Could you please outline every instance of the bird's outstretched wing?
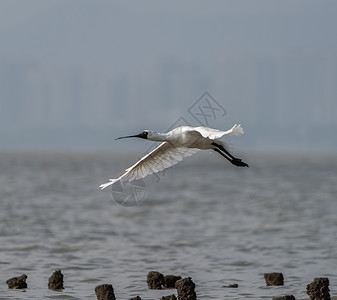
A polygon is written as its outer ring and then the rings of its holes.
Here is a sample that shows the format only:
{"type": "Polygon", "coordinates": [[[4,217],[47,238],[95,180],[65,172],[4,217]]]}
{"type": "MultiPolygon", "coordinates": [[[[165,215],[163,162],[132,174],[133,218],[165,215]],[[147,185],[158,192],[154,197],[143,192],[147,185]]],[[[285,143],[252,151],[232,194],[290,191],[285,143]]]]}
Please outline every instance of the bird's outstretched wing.
{"type": "Polygon", "coordinates": [[[168,168],[182,160],[186,157],[195,153],[200,149],[192,148],[175,147],[167,142],[163,142],[157,147],[146,155],[133,165],[127,169],[126,169],[124,174],[119,177],[115,179],[109,179],[109,182],[100,185],[100,188],[103,189],[112,184],[120,180],[123,181],[129,181],[138,180],[147,176],[151,174],[156,173],[168,168]]]}
{"type": "Polygon", "coordinates": [[[215,129],[199,126],[201,127],[195,127],[194,130],[196,130],[205,138],[214,139],[218,139],[222,137],[227,136],[239,135],[244,133],[243,129],[240,124],[235,124],[232,128],[226,131],[222,131],[215,129]]]}

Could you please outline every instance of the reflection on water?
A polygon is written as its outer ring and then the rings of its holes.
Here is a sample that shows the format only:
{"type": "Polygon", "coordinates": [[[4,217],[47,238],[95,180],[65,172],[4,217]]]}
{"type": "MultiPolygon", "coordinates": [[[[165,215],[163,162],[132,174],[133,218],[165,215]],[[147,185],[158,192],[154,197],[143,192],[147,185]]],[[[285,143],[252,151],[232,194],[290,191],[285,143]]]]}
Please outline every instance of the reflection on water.
{"type": "Polygon", "coordinates": [[[337,157],[248,157],[249,169],[235,168],[220,157],[206,153],[195,155],[160,176],[160,180],[150,178],[146,179],[146,198],[137,207],[123,207],[113,201],[110,190],[99,191],[98,186],[108,178],[117,176],[137,158],[125,155],[23,154],[0,154],[0,170],[0,264],[1,282],[23,273],[28,275],[28,288],[25,292],[8,290],[4,283],[0,288],[0,299],[39,299],[52,298],[75,299],[94,299],[94,286],[105,283],[112,283],[117,298],[126,299],[139,295],[144,299],[158,299],[175,291],[148,291],[145,277],[149,271],[155,270],[165,274],[191,276],[196,284],[198,299],[253,299],[292,294],[298,299],[308,299],[305,286],[316,277],[330,277],[331,295],[337,295],[336,281],[337,235],[337,157]],[[47,289],[48,279],[55,269],[61,269],[64,275],[65,289],[61,294],[47,289]],[[266,287],[263,276],[264,272],[284,272],[285,287],[266,287]],[[223,288],[232,283],[237,283],[240,288],[234,289],[223,288]]]}

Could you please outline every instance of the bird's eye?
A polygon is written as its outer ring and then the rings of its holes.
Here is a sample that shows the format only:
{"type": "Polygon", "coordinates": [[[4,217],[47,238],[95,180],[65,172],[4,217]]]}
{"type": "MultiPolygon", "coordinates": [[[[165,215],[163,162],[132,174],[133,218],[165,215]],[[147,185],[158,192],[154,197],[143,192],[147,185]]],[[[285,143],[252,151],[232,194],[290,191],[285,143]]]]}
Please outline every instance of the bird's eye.
{"type": "Polygon", "coordinates": [[[142,133],[146,136],[149,134],[147,133],[149,132],[145,131],[142,133]]]}

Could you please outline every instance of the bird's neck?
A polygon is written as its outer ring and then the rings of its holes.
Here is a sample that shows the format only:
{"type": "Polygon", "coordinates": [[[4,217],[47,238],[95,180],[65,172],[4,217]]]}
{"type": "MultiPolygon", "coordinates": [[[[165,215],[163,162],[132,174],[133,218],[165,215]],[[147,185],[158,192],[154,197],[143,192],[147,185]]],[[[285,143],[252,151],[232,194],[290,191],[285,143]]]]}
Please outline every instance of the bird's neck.
{"type": "Polygon", "coordinates": [[[168,133],[163,133],[155,132],[157,133],[152,133],[150,138],[149,136],[148,138],[149,140],[154,141],[160,142],[169,141],[170,139],[170,137],[168,133]]]}

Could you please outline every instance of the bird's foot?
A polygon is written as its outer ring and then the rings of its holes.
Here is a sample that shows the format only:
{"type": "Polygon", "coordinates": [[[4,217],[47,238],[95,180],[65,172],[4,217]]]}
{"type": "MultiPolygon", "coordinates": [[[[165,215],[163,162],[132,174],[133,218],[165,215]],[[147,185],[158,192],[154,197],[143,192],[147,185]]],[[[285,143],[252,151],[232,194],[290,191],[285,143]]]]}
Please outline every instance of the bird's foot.
{"type": "Polygon", "coordinates": [[[248,164],[247,164],[240,159],[234,158],[236,159],[232,159],[231,162],[233,165],[240,167],[249,167],[248,164]]]}

